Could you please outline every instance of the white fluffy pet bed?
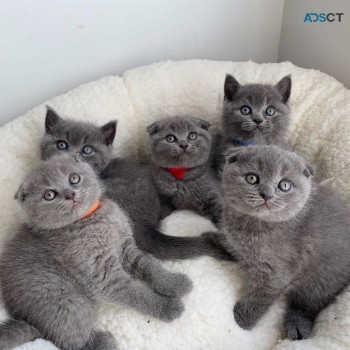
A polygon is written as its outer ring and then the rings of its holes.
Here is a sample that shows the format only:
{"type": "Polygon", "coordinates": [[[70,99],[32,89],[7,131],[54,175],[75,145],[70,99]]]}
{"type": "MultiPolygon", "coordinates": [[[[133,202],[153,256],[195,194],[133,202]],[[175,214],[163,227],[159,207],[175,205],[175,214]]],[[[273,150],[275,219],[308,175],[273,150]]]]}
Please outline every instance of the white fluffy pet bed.
{"type": "MultiPolygon", "coordinates": [[[[86,84],[63,95],[46,102],[61,114],[79,120],[93,121],[100,125],[114,119],[119,120],[115,146],[115,154],[142,160],[147,160],[147,147],[146,126],[155,120],[174,115],[198,116],[216,124],[220,121],[223,98],[223,84],[226,73],[231,73],[242,83],[254,82],[275,83],[286,74],[292,74],[293,84],[291,99],[291,122],[289,130],[289,139],[291,147],[312,162],[317,168],[319,178],[330,182],[346,200],[350,201],[350,91],[332,77],[317,71],[298,68],[291,63],[271,64],[216,62],[200,60],[177,62],[163,62],[130,70],[121,77],[111,76],[86,84]]],[[[252,331],[241,330],[235,323],[232,311],[234,304],[242,295],[240,272],[236,264],[216,261],[208,256],[191,261],[168,262],[164,264],[170,269],[187,273],[194,283],[194,289],[185,299],[186,310],[182,317],[172,323],[167,323],[116,305],[105,305],[101,310],[97,325],[113,333],[121,349],[154,350],[201,350],[326,349],[350,349],[350,287],[337,297],[336,301],[320,314],[315,325],[312,339],[294,342],[281,339],[281,324],[285,306],[283,300],[278,301],[252,331]]],[[[0,192],[2,207],[0,215],[0,245],[14,232],[23,218],[19,208],[13,197],[24,176],[39,160],[38,142],[44,130],[45,103],[0,128],[0,192]]],[[[166,232],[173,235],[196,235],[215,227],[207,220],[187,211],[175,212],[163,222],[166,232]]],[[[16,349],[57,349],[52,344],[41,339],[22,345],[16,349]]],[[[1,307],[0,317],[5,318],[5,313],[1,307]]]]}

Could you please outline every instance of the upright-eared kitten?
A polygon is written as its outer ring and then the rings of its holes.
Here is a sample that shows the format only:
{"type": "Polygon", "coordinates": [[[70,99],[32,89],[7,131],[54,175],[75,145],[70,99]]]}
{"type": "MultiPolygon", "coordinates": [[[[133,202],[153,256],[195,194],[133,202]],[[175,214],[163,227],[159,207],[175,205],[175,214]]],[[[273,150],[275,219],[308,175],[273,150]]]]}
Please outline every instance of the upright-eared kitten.
{"type": "Polygon", "coordinates": [[[220,171],[225,161],[223,154],[227,148],[234,146],[264,145],[268,145],[272,144],[281,146],[285,145],[286,132],[288,128],[289,120],[289,108],[288,103],[291,92],[291,76],[286,76],[279,81],[276,85],[262,84],[251,84],[241,85],[232,75],[226,75],[224,86],[224,99],[222,119],[222,131],[214,137],[213,148],[213,158],[214,168],[220,171]]]}
{"type": "Polygon", "coordinates": [[[208,131],[210,124],[207,122],[197,118],[187,117],[172,117],[154,123],[147,128],[149,135],[151,155],[153,163],[153,178],[157,188],[161,196],[169,201],[173,209],[188,209],[193,210],[204,216],[208,216],[215,223],[220,223],[222,216],[222,210],[223,200],[221,190],[219,184],[213,175],[209,165],[209,159],[211,144],[211,137],[208,131]]]}
{"type": "Polygon", "coordinates": [[[94,172],[87,163],[79,162],[67,156],[56,157],[41,163],[27,176],[16,195],[27,215],[27,221],[5,247],[0,260],[0,274],[1,290],[5,306],[12,319],[0,326],[0,349],[10,349],[24,342],[41,337],[51,341],[62,350],[100,349],[105,350],[116,349],[113,337],[109,334],[94,329],[97,307],[102,302],[113,302],[122,304],[166,321],[170,321],[181,316],[184,306],[179,298],[191,290],[191,282],[185,275],[166,272],[156,260],[138,249],[133,237],[132,228],[128,218],[117,204],[106,198],[94,172]],[[151,288],[147,287],[140,280],[146,282],[151,288]]]}
{"type": "Polygon", "coordinates": [[[41,149],[42,159],[48,159],[54,155],[67,154],[76,156],[92,165],[99,174],[106,189],[106,195],[125,210],[133,224],[134,237],[138,246],[143,250],[148,252],[160,259],[185,259],[205,255],[221,258],[227,258],[221,250],[217,248],[210,237],[205,234],[198,237],[175,237],[166,235],[158,230],[159,222],[162,216],[159,196],[152,180],[148,167],[144,167],[128,159],[117,157],[112,159],[112,145],[116,132],[116,122],[112,121],[99,128],[91,123],[63,119],[52,109],[48,107],[45,124],[46,131],[41,142],[41,149]]]}
{"type": "Polygon", "coordinates": [[[286,295],[289,306],[284,321],[284,332],[289,339],[301,339],[310,337],[315,318],[350,282],[350,228],[349,209],[331,189],[318,185],[313,180],[313,170],[304,160],[295,154],[281,149],[276,146],[252,146],[231,149],[223,173],[223,184],[225,197],[224,230],[228,242],[227,248],[245,271],[245,295],[234,307],[234,316],[237,323],[244,329],[251,329],[280,295],[286,295]]]}

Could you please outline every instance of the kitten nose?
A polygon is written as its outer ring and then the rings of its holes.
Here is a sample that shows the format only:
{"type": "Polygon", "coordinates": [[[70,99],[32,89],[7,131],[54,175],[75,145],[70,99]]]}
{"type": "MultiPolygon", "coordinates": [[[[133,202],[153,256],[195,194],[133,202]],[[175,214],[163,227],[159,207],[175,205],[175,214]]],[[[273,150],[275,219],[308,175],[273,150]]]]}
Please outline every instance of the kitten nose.
{"type": "Polygon", "coordinates": [[[74,191],[67,189],[65,190],[64,191],[64,198],[67,200],[75,200],[75,197],[76,193],[74,191]]]}
{"type": "Polygon", "coordinates": [[[254,122],[258,125],[262,123],[262,120],[258,119],[253,119],[254,122]]]}
{"type": "Polygon", "coordinates": [[[188,143],[185,141],[183,140],[179,142],[179,147],[180,147],[185,150],[188,146],[188,143]]]}
{"type": "Polygon", "coordinates": [[[260,195],[265,201],[269,201],[268,200],[273,198],[273,196],[269,194],[267,194],[263,192],[261,192],[260,195]]]}

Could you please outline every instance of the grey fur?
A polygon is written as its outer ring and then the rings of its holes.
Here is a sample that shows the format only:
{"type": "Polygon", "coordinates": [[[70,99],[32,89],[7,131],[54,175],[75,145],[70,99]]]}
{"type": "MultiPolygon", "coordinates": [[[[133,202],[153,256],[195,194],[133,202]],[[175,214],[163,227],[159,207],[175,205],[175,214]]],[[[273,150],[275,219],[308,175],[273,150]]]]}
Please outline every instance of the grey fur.
{"type": "Polygon", "coordinates": [[[65,154],[76,156],[92,165],[99,174],[106,189],[106,195],[114,201],[125,210],[133,224],[134,237],[138,246],[143,250],[152,254],[160,259],[186,259],[204,255],[208,255],[219,258],[227,258],[224,252],[216,246],[210,236],[206,234],[198,237],[174,237],[163,234],[158,228],[160,220],[163,216],[159,197],[148,168],[125,158],[112,158],[112,145],[116,130],[116,122],[110,122],[100,128],[91,123],[74,121],[61,118],[53,109],[48,108],[45,124],[46,132],[41,141],[41,149],[42,159],[48,159],[54,155],[65,154]],[[59,150],[57,146],[60,139],[68,144],[68,150],[59,150]],[[94,148],[94,152],[86,156],[82,151],[87,144],[94,148]]]}
{"type": "MultiPolygon", "coordinates": [[[[29,219],[6,246],[0,260],[0,273],[1,291],[6,308],[12,318],[19,321],[24,321],[29,325],[27,329],[14,321],[12,328],[8,323],[0,327],[0,335],[19,328],[24,330],[13,339],[13,346],[19,343],[17,337],[25,340],[38,337],[38,333],[64,350],[93,349],[109,350],[116,348],[110,335],[95,331],[94,324],[98,304],[102,302],[113,302],[122,304],[166,321],[171,321],[179,317],[185,308],[179,298],[192,289],[192,283],[184,274],[166,272],[153,257],[139,250],[133,237],[132,228],[128,218],[117,204],[103,196],[102,188],[92,168],[86,163],[75,160],[68,156],[60,156],[41,163],[28,175],[17,193],[17,197],[27,214],[29,219]],[[101,204],[95,212],[82,220],[83,215],[98,198],[101,204]],[[53,200],[47,201],[44,197],[48,190],[54,190],[57,194],[53,200]],[[80,175],[80,182],[72,185],[69,181],[71,174],[80,175]],[[140,280],[145,281],[152,289],[144,285],[140,280]]],[[[9,345],[9,337],[0,338],[0,349],[9,345]]]]}
{"type": "Polygon", "coordinates": [[[224,90],[225,96],[223,105],[222,124],[222,131],[214,135],[212,155],[214,167],[220,173],[225,161],[223,154],[227,148],[234,146],[239,146],[240,143],[262,144],[267,145],[272,144],[282,146],[286,146],[286,134],[289,122],[289,108],[288,103],[291,92],[292,83],[290,75],[283,77],[276,85],[262,84],[250,84],[242,85],[232,76],[227,73],[224,85],[224,90]],[[251,109],[251,113],[247,115],[242,115],[241,108],[246,105],[251,109]],[[277,112],[272,116],[268,116],[266,112],[267,108],[273,106],[277,112]]]}
{"type": "Polygon", "coordinates": [[[220,223],[222,216],[223,199],[220,187],[218,182],[214,177],[208,161],[210,153],[211,143],[211,137],[208,131],[210,124],[198,118],[186,117],[172,117],[154,123],[148,127],[151,155],[153,163],[152,171],[154,181],[159,192],[162,197],[169,201],[174,209],[190,209],[196,211],[203,216],[207,216],[212,219],[214,223],[220,223]],[[178,179],[169,172],[167,168],[184,168],[188,168],[185,172],[184,178],[178,179]],[[167,142],[169,136],[174,137],[174,142],[167,142]],[[191,134],[196,136],[195,140],[190,139],[191,134]]]}
{"type": "Polygon", "coordinates": [[[284,329],[287,337],[291,339],[301,339],[310,337],[314,321],[319,312],[328,305],[342,289],[350,283],[350,231],[349,208],[329,188],[317,185],[313,180],[313,170],[304,160],[295,154],[281,149],[275,146],[238,147],[231,150],[223,173],[223,184],[225,196],[225,206],[224,217],[227,248],[235,257],[245,272],[245,296],[234,306],[234,316],[237,323],[243,328],[248,329],[252,328],[279,295],[285,295],[290,306],[284,320],[284,329]],[[277,187],[281,180],[291,181],[292,187],[289,192],[283,192],[277,187]],[[247,182],[247,175],[252,182],[251,173],[260,177],[259,183],[252,185],[247,182]]]}

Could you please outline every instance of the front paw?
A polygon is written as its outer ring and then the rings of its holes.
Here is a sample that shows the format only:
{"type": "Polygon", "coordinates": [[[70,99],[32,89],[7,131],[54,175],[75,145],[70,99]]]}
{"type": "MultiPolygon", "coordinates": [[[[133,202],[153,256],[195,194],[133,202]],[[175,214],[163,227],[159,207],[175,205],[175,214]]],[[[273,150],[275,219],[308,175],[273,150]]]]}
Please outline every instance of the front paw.
{"type": "Polygon", "coordinates": [[[161,313],[157,316],[164,321],[169,322],[173,321],[181,316],[185,309],[183,302],[178,298],[166,297],[164,298],[166,298],[161,308],[160,312],[161,313]]]}
{"type": "Polygon", "coordinates": [[[254,309],[254,305],[252,305],[242,300],[235,304],[233,312],[236,323],[242,328],[246,330],[249,330],[253,328],[256,323],[258,319],[257,315],[254,309]]]}
{"type": "Polygon", "coordinates": [[[175,297],[180,297],[184,295],[189,293],[193,288],[193,284],[191,280],[184,274],[178,273],[169,273],[156,287],[157,292],[163,295],[175,297]]]}

